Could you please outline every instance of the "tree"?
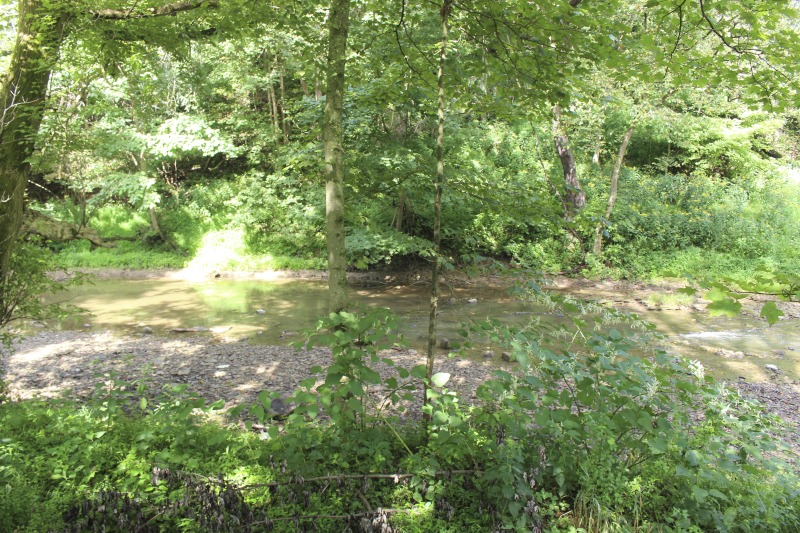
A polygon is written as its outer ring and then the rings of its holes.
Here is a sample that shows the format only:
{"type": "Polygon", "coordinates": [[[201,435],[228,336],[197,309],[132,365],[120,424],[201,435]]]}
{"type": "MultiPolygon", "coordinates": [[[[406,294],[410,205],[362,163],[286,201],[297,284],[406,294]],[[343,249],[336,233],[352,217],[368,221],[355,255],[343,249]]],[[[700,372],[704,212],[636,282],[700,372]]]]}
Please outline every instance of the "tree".
{"type": "Polygon", "coordinates": [[[323,124],[323,134],[326,187],[326,234],[328,254],[329,296],[329,312],[337,312],[344,310],[347,304],[347,286],[345,249],[344,156],[342,119],[344,104],[345,74],[350,0],[332,0],[328,21],[329,42],[327,68],[327,90],[323,124]]]}
{"type": "Polygon", "coordinates": [[[12,251],[22,220],[24,195],[30,170],[28,159],[33,153],[36,136],[44,114],[47,86],[69,18],[68,13],[50,10],[42,0],[19,0],[16,42],[8,70],[0,85],[0,104],[2,108],[2,121],[0,125],[0,280],[8,277],[12,251]]]}
{"type": "Polygon", "coordinates": [[[77,21],[145,19],[169,16],[203,7],[216,7],[219,0],[189,0],[148,8],[137,8],[136,4],[127,9],[76,10],[74,3],[68,1],[18,0],[17,37],[8,71],[0,84],[0,104],[3,108],[0,130],[0,280],[8,276],[11,254],[21,225],[25,190],[30,172],[29,160],[34,151],[36,136],[43,119],[49,79],[58,58],[60,47],[77,21]]]}
{"type": "MultiPolygon", "coordinates": [[[[434,251],[432,271],[432,283],[430,305],[425,392],[424,401],[426,408],[430,401],[428,392],[432,378],[436,345],[436,337],[437,315],[439,295],[439,272],[441,265],[441,214],[442,190],[445,183],[444,149],[445,101],[445,75],[444,71],[447,57],[448,37],[448,20],[452,7],[452,0],[444,0],[440,11],[441,21],[441,42],[439,56],[439,64],[437,78],[437,102],[436,181],[434,199],[434,218],[433,241],[434,251]]],[[[423,414],[429,421],[431,413],[427,411],[423,414]]]]}

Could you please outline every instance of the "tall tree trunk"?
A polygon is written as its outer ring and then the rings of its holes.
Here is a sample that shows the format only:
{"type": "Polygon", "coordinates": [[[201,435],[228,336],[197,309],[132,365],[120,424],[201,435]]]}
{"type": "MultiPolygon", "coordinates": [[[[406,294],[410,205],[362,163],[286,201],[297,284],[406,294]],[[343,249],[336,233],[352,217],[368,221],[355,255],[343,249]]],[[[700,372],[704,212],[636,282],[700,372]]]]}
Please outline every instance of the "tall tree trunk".
{"type": "Polygon", "coordinates": [[[33,152],[36,138],[44,113],[44,106],[50,74],[58,55],[67,16],[48,11],[42,0],[19,0],[16,42],[9,67],[0,87],[2,114],[0,125],[0,281],[6,278],[15,240],[21,226],[25,191],[30,172],[29,158],[33,152]]]}
{"type": "MultiPolygon", "coordinates": [[[[432,377],[435,357],[437,317],[439,293],[440,248],[441,240],[441,206],[442,190],[445,182],[444,161],[444,147],[445,94],[444,75],[444,69],[446,62],[448,39],[448,17],[452,7],[452,0],[444,0],[441,10],[442,24],[441,30],[442,34],[437,81],[438,92],[437,105],[438,126],[437,139],[437,175],[434,202],[434,227],[433,231],[434,259],[432,270],[432,285],[430,303],[426,374],[424,408],[430,404],[429,394],[430,382],[432,377]]],[[[430,420],[430,413],[423,410],[423,415],[426,425],[430,420]]]]}
{"type": "MultiPolygon", "coordinates": [[[[624,136],[612,172],[609,197],[604,217],[605,221],[610,219],[617,196],[619,176],[628,145],[635,128],[635,124],[631,124],[624,136]]],[[[600,220],[595,229],[595,237],[593,245],[593,254],[598,255],[602,252],[602,228],[604,224],[604,220],[600,220]]]]}
{"type": "Polygon", "coordinates": [[[279,104],[280,115],[283,137],[283,144],[289,144],[289,124],[286,116],[285,93],[285,87],[284,70],[282,65],[279,60],[278,64],[280,97],[279,104]]]}
{"type": "Polygon", "coordinates": [[[325,165],[326,191],[326,236],[328,255],[329,299],[329,312],[339,312],[347,307],[347,289],[345,247],[344,160],[342,115],[344,98],[347,37],[348,33],[350,0],[332,0],[328,19],[329,45],[327,64],[327,92],[323,123],[323,145],[325,165]]]}
{"type": "Polygon", "coordinates": [[[562,122],[560,108],[557,104],[554,108],[556,118],[554,124],[554,143],[561,161],[566,185],[566,203],[567,211],[564,216],[568,220],[572,220],[577,213],[585,206],[586,201],[585,194],[580,185],[577,174],[577,169],[573,152],[572,151],[566,131],[562,122]]]}

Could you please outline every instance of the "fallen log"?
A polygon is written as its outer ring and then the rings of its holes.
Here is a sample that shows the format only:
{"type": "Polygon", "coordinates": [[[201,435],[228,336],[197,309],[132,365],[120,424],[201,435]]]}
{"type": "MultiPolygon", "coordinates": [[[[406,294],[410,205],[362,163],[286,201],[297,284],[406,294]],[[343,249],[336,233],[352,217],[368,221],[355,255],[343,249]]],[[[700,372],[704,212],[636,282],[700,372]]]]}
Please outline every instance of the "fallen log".
{"type": "Polygon", "coordinates": [[[53,241],[67,241],[84,239],[89,241],[95,246],[107,248],[115,247],[114,244],[103,241],[95,230],[67,222],[54,219],[40,212],[29,210],[24,214],[21,230],[22,234],[34,234],[53,241]]]}

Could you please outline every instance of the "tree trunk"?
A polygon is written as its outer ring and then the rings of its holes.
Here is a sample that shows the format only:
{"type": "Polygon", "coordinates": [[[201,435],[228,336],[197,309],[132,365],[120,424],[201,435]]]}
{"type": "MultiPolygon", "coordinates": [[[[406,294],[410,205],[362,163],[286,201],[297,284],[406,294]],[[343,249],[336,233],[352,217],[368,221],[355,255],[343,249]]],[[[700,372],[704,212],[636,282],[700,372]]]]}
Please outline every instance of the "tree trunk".
{"type": "Polygon", "coordinates": [[[628,145],[635,128],[635,124],[631,124],[624,136],[612,171],[610,192],[607,207],[605,213],[604,220],[599,221],[595,229],[595,237],[593,245],[593,253],[598,256],[602,250],[602,228],[605,222],[610,219],[617,196],[619,176],[628,145]]]}
{"type": "Polygon", "coordinates": [[[408,203],[407,194],[405,188],[401,188],[398,194],[398,199],[392,224],[395,230],[402,231],[405,223],[406,204],[408,203]]]}
{"type": "Polygon", "coordinates": [[[94,246],[110,248],[115,246],[102,240],[96,231],[83,225],[78,225],[67,222],[56,220],[34,210],[28,210],[24,216],[22,225],[20,230],[21,234],[35,234],[54,241],[66,241],[84,239],[90,241],[94,246]]]}
{"type": "Polygon", "coordinates": [[[344,161],[342,117],[345,85],[345,73],[350,0],[332,0],[328,21],[329,37],[329,46],[327,64],[327,92],[323,123],[323,145],[325,165],[326,191],[326,237],[328,254],[329,312],[338,312],[344,310],[347,305],[347,290],[345,246],[344,161]]]}
{"type": "Polygon", "coordinates": [[[9,265],[14,243],[21,226],[25,191],[30,172],[30,165],[27,161],[33,152],[36,138],[44,113],[44,106],[50,74],[59,53],[66,16],[48,11],[42,0],[19,0],[16,43],[9,67],[0,87],[2,114],[0,125],[0,279],[4,279],[9,273],[9,265]]]}
{"type": "Polygon", "coordinates": [[[560,159],[562,164],[566,187],[566,203],[567,211],[565,214],[565,220],[572,220],[577,213],[585,206],[586,201],[585,194],[580,185],[577,174],[577,169],[573,152],[572,152],[567,134],[562,122],[560,108],[557,104],[554,109],[556,117],[554,124],[554,142],[560,159]]]}
{"type": "MultiPolygon", "coordinates": [[[[448,16],[452,7],[452,0],[444,0],[441,10],[442,24],[442,34],[437,81],[438,90],[437,107],[438,124],[437,141],[437,176],[434,201],[434,227],[433,231],[434,259],[432,270],[432,285],[430,303],[429,323],[424,407],[428,407],[430,403],[429,394],[430,382],[432,377],[435,357],[437,317],[439,293],[440,246],[441,242],[441,206],[442,190],[445,182],[444,163],[444,152],[443,147],[444,139],[445,98],[444,71],[448,41],[448,16]]],[[[431,413],[423,409],[423,417],[426,424],[430,421],[431,413]]]]}

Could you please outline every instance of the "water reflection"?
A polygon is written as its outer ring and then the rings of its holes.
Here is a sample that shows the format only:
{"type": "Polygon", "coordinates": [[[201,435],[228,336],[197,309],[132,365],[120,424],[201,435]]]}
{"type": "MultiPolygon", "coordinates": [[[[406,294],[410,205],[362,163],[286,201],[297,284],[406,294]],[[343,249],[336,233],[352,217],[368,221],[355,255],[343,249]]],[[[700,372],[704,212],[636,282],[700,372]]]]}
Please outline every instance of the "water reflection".
{"type": "MultiPolygon", "coordinates": [[[[87,309],[92,315],[72,318],[52,326],[64,329],[79,329],[88,325],[95,329],[110,329],[128,333],[139,332],[145,325],[163,336],[176,328],[226,328],[226,335],[260,344],[284,344],[301,339],[302,332],[311,329],[326,311],[327,287],[326,282],[288,280],[268,281],[212,280],[197,282],[174,280],[99,280],[92,284],[75,288],[58,299],[87,309]]],[[[768,328],[752,317],[710,318],[706,313],[682,310],[641,312],[640,316],[656,325],[659,331],[668,336],[667,346],[702,362],[719,377],[729,378],[744,375],[750,378],[767,379],[770,373],[764,369],[764,364],[775,364],[788,375],[800,375],[800,328],[796,321],[787,320],[768,328]]],[[[542,307],[513,298],[507,290],[486,287],[446,289],[443,294],[439,317],[439,336],[458,340],[457,330],[464,321],[496,318],[507,324],[523,325],[533,318],[546,317],[551,323],[560,319],[548,315],[542,307]]],[[[398,317],[402,332],[411,346],[423,350],[428,326],[429,287],[421,284],[409,286],[385,286],[355,287],[351,293],[354,301],[364,305],[390,308],[398,317]]],[[[478,347],[478,352],[495,347],[488,345],[478,347]]]]}

